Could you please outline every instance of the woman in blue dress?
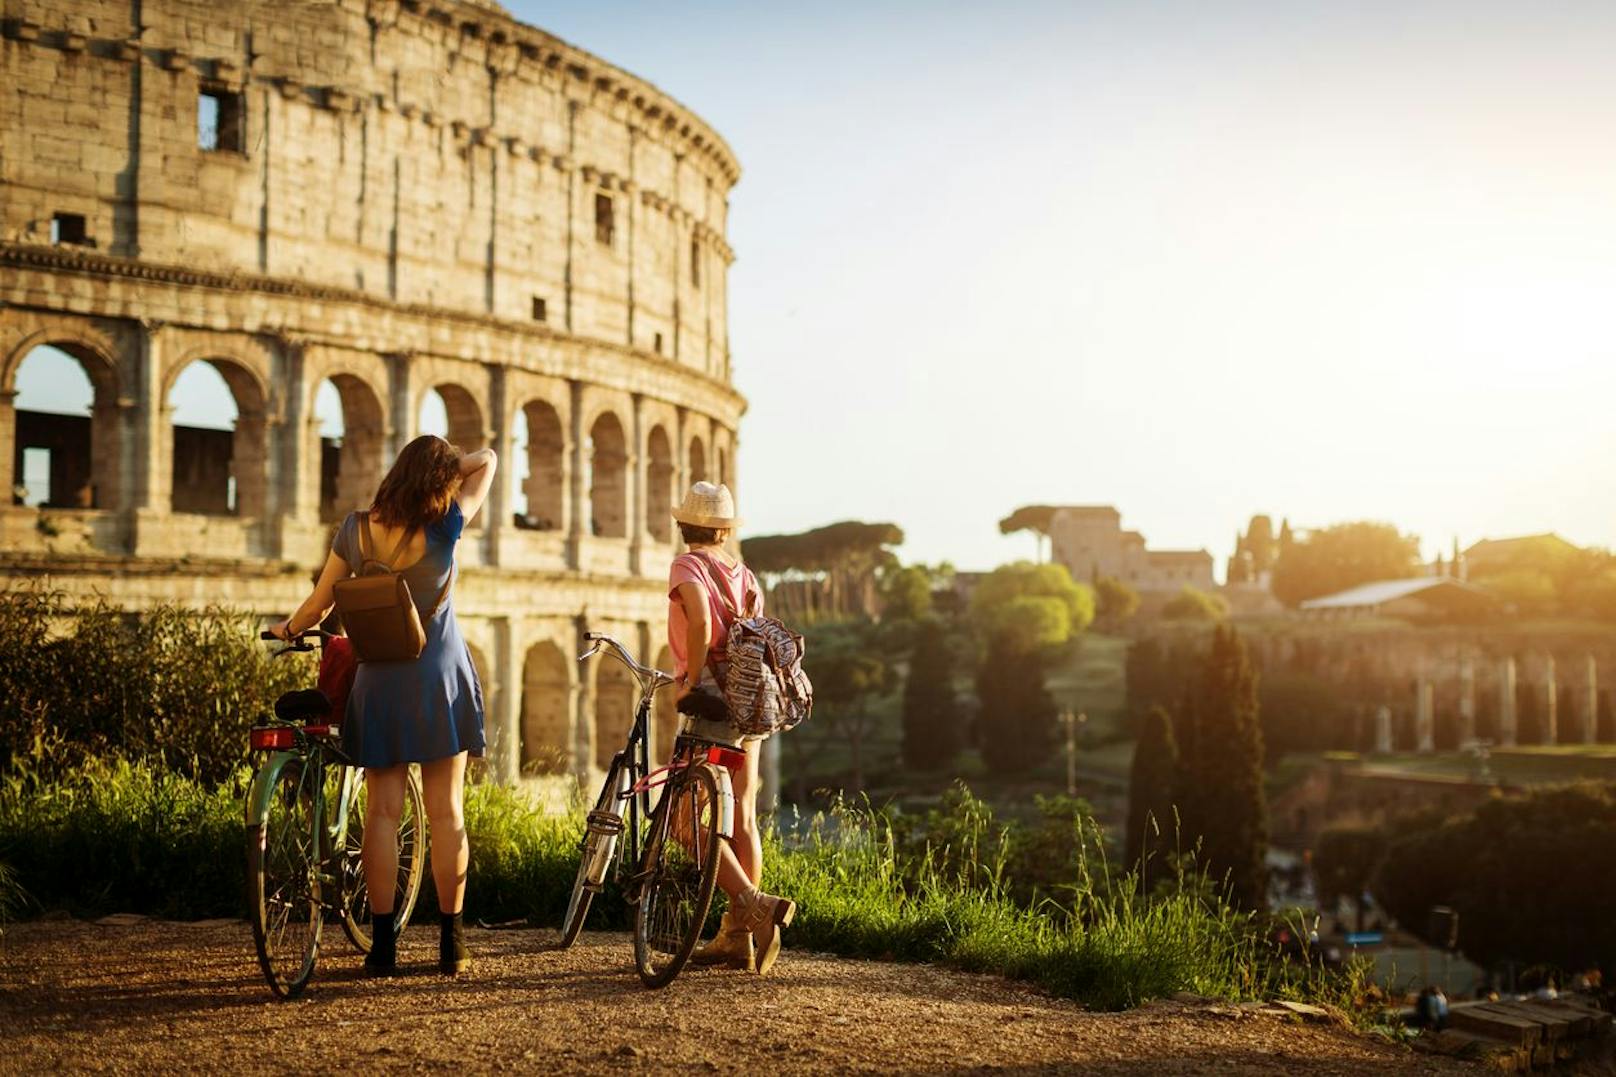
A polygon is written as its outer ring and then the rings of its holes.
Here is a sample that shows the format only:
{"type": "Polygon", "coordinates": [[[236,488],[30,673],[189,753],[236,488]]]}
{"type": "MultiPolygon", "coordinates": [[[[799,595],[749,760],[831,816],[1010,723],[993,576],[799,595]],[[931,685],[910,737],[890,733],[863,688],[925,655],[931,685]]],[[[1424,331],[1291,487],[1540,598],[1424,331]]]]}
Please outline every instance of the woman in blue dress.
{"type": "MultiPolygon", "coordinates": [[[[422,619],[427,643],[418,659],[360,663],[342,724],[342,745],[354,763],[363,768],[367,791],[362,859],[372,911],[373,946],[364,963],[369,973],[386,976],[396,970],[395,896],[398,854],[396,839],[409,763],[419,763],[431,839],[431,862],[441,916],[440,969],[451,976],[469,968],[461,917],[469,855],[463,812],[463,787],[467,755],[482,755],[485,747],[483,691],[454,615],[452,587],[454,544],[487,497],[498,462],[489,449],[463,454],[443,439],[428,434],[410,441],[382,481],[368,514],[373,558],[386,561],[405,578],[422,619]]],[[[319,624],[334,606],[334,585],[360,568],[360,513],[351,513],[340,528],[314,591],[292,616],[271,629],[286,639],[319,624]]]]}

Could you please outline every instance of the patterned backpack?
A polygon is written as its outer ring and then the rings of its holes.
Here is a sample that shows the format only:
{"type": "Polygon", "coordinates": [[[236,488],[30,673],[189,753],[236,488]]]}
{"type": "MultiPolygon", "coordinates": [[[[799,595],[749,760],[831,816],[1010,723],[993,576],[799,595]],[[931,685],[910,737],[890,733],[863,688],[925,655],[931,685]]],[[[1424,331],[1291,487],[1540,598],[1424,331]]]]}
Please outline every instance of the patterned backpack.
{"type": "Polygon", "coordinates": [[[722,689],[732,725],[744,735],[767,735],[792,729],[810,716],[813,697],[812,685],[802,666],[804,637],[792,632],[778,620],[757,613],[758,595],[749,587],[744,595],[745,613],[736,609],[729,591],[708,558],[697,554],[730,618],[722,672],[717,654],[709,655],[709,667],[722,689]]]}

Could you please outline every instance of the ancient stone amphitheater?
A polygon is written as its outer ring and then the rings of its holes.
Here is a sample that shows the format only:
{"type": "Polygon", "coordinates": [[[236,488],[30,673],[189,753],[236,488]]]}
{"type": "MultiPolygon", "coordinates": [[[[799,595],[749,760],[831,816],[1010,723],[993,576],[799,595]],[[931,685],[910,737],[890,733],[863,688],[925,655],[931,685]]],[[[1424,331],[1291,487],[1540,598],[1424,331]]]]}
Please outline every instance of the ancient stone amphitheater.
{"type": "MultiPolygon", "coordinates": [[[[611,664],[574,662],[582,630],[607,630],[663,666],[664,584],[675,537],[668,508],[683,484],[707,477],[735,483],[736,430],[745,402],[731,387],[727,327],[726,196],[739,176],[735,158],[715,131],[656,88],[481,1],[429,0],[216,3],[199,0],[5,0],[0,91],[0,464],[13,495],[0,510],[0,575],[10,584],[39,577],[75,596],[102,595],[133,609],[171,600],[285,614],[300,598],[339,518],[367,500],[390,456],[434,414],[460,447],[494,446],[505,463],[487,509],[462,542],[457,604],[488,694],[492,768],[505,779],[588,774],[611,756],[628,722],[631,686],[611,664]],[[75,363],[89,383],[78,416],[34,410],[18,376],[31,363],[75,363]],[[235,414],[210,427],[176,421],[176,382],[210,367],[221,375],[235,414]]],[[[665,743],[673,716],[664,709],[655,726],[665,743]]]]}

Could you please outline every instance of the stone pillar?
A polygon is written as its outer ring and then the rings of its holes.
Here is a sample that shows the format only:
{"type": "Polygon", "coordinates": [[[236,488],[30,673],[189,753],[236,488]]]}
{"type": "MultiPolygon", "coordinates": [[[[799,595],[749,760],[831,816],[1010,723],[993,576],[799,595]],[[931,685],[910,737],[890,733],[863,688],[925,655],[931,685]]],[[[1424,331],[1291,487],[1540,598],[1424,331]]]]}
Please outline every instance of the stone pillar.
{"type": "Polygon", "coordinates": [[[517,781],[520,775],[521,655],[516,632],[509,617],[498,617],[491,620],[493,647],[491,662],[496,684],[484,687],[488,718],[488,754],[496,780],[509,784],[517,781]]]}
{"type": "Polygon", "coordinates": [[[1551,654],[1546,656],[1544,667],[1544,677],[1543,744],[1554,745],[1558,743],[1558,700],[1556,660],[1551,654]]]}
{"type": "Polygon", "coordinates": [[[1435,751],[1434,736],[1434,686],[1428,678],[1423,675],[1418,678],[1416,685],[1416,742],[1417,752],[1428,753],[1435,751]]]}
{"type": "Polygon", "coordinates": [[[412,356],[406,353],[388,354],[389,385],[390,437],[386,447],[383,474],[406,444],[417,435],[418,411],[412,406],[413,398],[412,356]]]}
{"type": "Polygon", "coordinates": [[[1394,749],[1394,745],[1391,708],[1384,704],[1377,706],[1375,714],[1375,751],[1382,754],[1390,754],[1394,749]]]}
{"type": "Polygon", "coordinates": [[[4,496],[3,505],[10,506],[13,501],[13,488],[21,483],[22,476],[15,474],[16,440],[16,412],[15,401],[18,394],[15,390],[0,392],[0,492],[4,496]]]}
{"type": "Polygon", "coordinates": [[[1502,659],[1499,671],[1499,695],[1496,740],[1499,747],[1515,747],[1517,738],[1516,677],[1516,664],[1513,656],[1502,659]]]}
{"type": "Polygon", "coordinates": [[[626,533],[629,537],[629,573],[637,576],[641,571],[644,549],[647,538],[647,478],[646,471],[648,454],[645,444],[646,433],[643,410],[644,398],[636,392],[632,397],[632,439],[625,467],[629,488],[627,492],[629,519],[626,533]]]}
{"type": "Polygon", "coordinates": [[[571,464],[569,479],[566,560],[568,567],[578,569],[582,562],[582,548],[587,532],[586,528],[591,514],[587,503],[588,493],[585,482],[585,432],[583,428],[583,383],[575,381],[569,383],[571,391],[571,413],[569,417],[571,464]]]}
{"type": "MultiPolygon", "coordinates": [[[[591,779],[595,769],[595,681],[601,662],[612,659],[599,659],[586,663],[569,662],[575,687],[573,695],[574,744],[573,775],[591,779]]],[[[582,654],[586,647],[582,634],[590,627],[586,614],[581,614],[574,620],[577,627],[574,640],[576,654],[582,654]]]]}
{"type": "Polygon", "coordinates": [[[1584,657],[1584,674],[1582,688],[1582,740],[1584,744],[1593,744],[1597,742],[1598,721],[1598,686],[1597,661],[1591,653],[1584,657]]]}
{"type": "Polygon", "coordinates": [[[483,511],[486,543],[486,563],[495,567],[501,563],[500,547],[505,537],[513,529],[512,514],[513,499],[510,492],[518,469],[512,455],[512,423],[506,367],[496,365],[490,367],[490,392],[489,411],[492,422],[488,435],[488,445],[496,454],[498,462],[493,484],[483,511]]]}
{"type": "Polygon", "coordinates": [[[1458,741],[1461,748],[1475,740],[1476,734],[1476,674],[1474,660],[1468,654],[1459,659],[1458,741]]]}

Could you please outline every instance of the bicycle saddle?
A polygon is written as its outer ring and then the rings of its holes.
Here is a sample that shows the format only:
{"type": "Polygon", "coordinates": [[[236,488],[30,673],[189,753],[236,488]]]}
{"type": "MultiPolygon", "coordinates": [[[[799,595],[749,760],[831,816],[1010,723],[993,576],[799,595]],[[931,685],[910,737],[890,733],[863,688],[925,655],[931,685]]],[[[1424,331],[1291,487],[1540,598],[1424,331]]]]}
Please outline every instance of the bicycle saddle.
{"type": "Polygon", "coordinates": [[[283,721],[308,723],[313,720],[329,718],[332,708],[330,702],[323,693],[315,689],[289,691],[279,697],[274,706],[275,715],[283,721]]]}

